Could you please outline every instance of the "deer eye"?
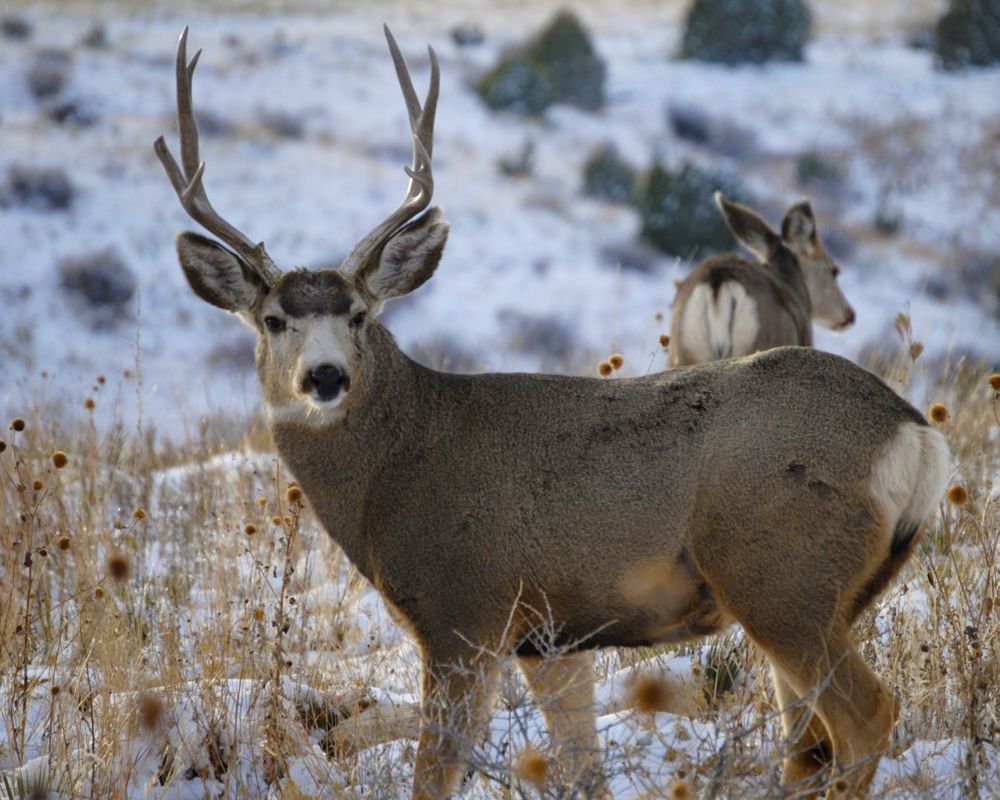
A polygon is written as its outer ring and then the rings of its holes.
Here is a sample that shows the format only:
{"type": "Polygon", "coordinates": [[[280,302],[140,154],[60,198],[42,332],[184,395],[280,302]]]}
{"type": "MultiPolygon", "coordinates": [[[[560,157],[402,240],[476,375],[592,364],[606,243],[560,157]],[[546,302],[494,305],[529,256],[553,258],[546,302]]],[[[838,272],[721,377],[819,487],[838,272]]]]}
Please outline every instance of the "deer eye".
{"type": "Polygon", "coordinates": [[[840,273],[840,268],[836,266],[834,266],[831,271],[832,275],[836,278],[840,273]]]}
{"type": "Polygon", "coordinates": [[[350,326],[356,328],[360,327],[364,322],[366,318],[366,313],[364,311],[356,313],[350,321],[350,326]]]}
{"type": "Polygon", "coordinates": [[[286,322],[278,317],[272,316],[268,316],[264,318],[264,324],[268,331],[275,333],[282,331],[286,328],[286,322]]]}

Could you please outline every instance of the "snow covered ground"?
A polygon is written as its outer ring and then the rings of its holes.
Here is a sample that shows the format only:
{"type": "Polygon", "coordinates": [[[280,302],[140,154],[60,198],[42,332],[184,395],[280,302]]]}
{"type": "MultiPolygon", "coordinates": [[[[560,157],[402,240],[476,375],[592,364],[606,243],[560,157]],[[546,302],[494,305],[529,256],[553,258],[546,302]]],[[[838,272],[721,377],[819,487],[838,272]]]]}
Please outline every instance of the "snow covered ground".
{"type": "Polygon", "coordinates": [[[822,227],[838,245],[846,293],[858,311],[858,324],[843,336],[820,332],[817,345],[854,357],[888,340],[896,313],[908,309],[928,358],[963,352],[990,359],[1000,341],[994,278],[1000,226],[997,188],[1000,70],[945,75],[933,69],[930,52],[907,48],[900,34],[880,40],[833,34],[814,40],[803,65],[728,68],[667,59],[680,34],[674,17],[649,3],[611,15],[590,7],[583,15],[608,66],[608,107],[597,115],[557,106],[536,121],[488,111],[469,86],[503,48],[526,37],[550,13],[544,6],[510,18],[499,9],[355,9],[263,16],[157,12],[105,17],[106,46],[82,46],[93,20],[84,13],[26,11],[34,35],[0,46],[0,182],[11,167],[64,168],[78,193],[68,211],[42,211],[12,202],[0,209],[0,303],[0,408],[10,412],[29,402],[80,404],[97,374],[108,375],[127,418],[141,411],[162,430],[178,431],[210,409],[244,414],[258,405],[247,330],[194,298],[176,265],[171,235],[189,226],[152,152],[151,141],[163,131],[174,141],[172,58],[178,30],[190,23],[192,48],[204,47],[195,86],[196,108],[213,117],[202,138],[208,190],[217,208],[255,239],[263,239],[280,265],[334,266],[357,238],[397,203],[406,186],[401,167],[409,158],[404,109],[381,35],[379,17],[392,23],[419,84],[426,79],[426,42],[441,54],[443,81],[435,150],[436,197],[453,225],[445,258],[433,281],[384,315],[404,348],[435,364],[502,370],[592,371],[597,360],[617,349],[633,374],[664,365],[655,338],[667,328],[674,281],[691,266],[664,255],[646,254],[648,273],[618,266],[634,249],[639,220],[633,210],[583,198],[581,167],[595,147],[610,140],[639,168],[659,158],[721,166],[740,175],[775,223],[783,207],[802,194],[812,195],[822,227]],[[100,325],[59,289],[59,261],[111,247],[136,276],[137,292],[110,324],[100,325]],[[56,99],[39,103],[28,90],[27,73],[43,48],[69,53],[69,82],[56,99]],[[727,155],[676,137],[667,121],[666,108],[693,109],[736,142],[727,155]],[[797,183],[796,159],[810,151],[836,163],[843,177],[832,187],[797,183]],[[72,100],[95,119],[90,127],[53,123],[45,112],[56,100],[72,100]],[[500,175],[497,161],[517,154],[528,139],[535,143],[534,171],[524,178],[500,175]],[[452,26],[472,20],[484,28],[485,44],[460,49],[447,34],[452,26]],[[902,227],[895,237],[876,234],[873,222],[886,205],[902,227]]]}

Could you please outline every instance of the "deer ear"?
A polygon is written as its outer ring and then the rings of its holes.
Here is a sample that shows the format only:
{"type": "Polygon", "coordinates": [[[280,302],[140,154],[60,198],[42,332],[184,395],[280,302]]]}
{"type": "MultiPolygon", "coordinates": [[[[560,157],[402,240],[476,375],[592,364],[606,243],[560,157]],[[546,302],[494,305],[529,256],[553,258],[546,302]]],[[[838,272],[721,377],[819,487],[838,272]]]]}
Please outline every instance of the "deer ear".
{"type": "Polygon", "coordinates": [[[176,245],[179,261],[192,290],[203,300],[226,311],[237,312],[248,310],[267,289],[246,267],[238,256],[213,240],[192,232],[183,232],[176,237],[176,245]]]}
{"type": "Polygon", "coordinates": [[[449,231],[449,225],[442,218],[440,209],[435,207],[397,233],[386,243],[381,252],[378,265],[367,275],[366,280],[369,291],[381,301],[408,294],[423,284],[432,276],[440,261],[449,231]]]}
{"type": "Polygon", "coordinates": [[[771,253],[781,244],[781,239],[756,212],[745,206],[727,200],[720,192],[716,192],[714,198],[728,226],[738,241],[763,261],[767,262],[771,253]]]}
{"type": "Polygon", "coordinates": [[[781,231],[782,239],[797,249],[806,250],[813,248],[818,244],[818,234],[814,215],[809,200],[802,200],[789,207],[782,222],[781,231]]]}

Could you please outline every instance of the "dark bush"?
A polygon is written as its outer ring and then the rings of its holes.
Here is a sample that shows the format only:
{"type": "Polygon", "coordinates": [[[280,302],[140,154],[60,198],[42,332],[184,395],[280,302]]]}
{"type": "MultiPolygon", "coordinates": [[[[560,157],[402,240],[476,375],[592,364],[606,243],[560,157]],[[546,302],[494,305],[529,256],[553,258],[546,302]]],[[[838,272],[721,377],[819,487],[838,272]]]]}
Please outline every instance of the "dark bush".
{"type": "Polygon", "coordinates": [[[844,180],[844,174],[841,165],[832,159],[815,150],[811,150],[801,153],[796,162],[796,171],[798,182],[803,185],[816,184],[839,184],[844,180]]]}
{"type": "Polygon", "coordinates": [[[605,64],[596,52],[585,29],[573,13],[563,10],[525,47],[508,52],[480,82],[478,89],[481,96],[491,108],[508,110],[524,114],[538,114],[554,102],[564,102],[588,110],[597,110],[604,104],[605,64]]]}
{"type": "Polygon", "coordinates": [[[62,91],[69,79],[71,63],[70,54],[60,50],[42,50],[37,53],[27,73],[27,79],[29,90],[36,99],[42,100],[56,96],[62,91]]]}
{"type": "Polygon", "coordinates": [[[677,137],[708,148],[728,157],[742,160],[754,157],[757,152],[754,132],[722,117],[714,117],[703,109],[690,105],[679,105],[671,104],[667,110],[667,120],[677,137]]]}
{"type": "Polygon", "coordinates": [[[727,64],[748,63],[764,63],[770,61],[802,61],[803,49],[810,35],[811,14],[804,0],[694,0],[687,18],[680,57],[727,64]]]}
{"type": "Polygon", "coordinates": [[[262,127],[275,138],[297,140],[301,140],[305,134],[305,125],[302,118],[286,112],[270,110],[259,110],[258,119],[262,127]]]}
{"type": "Polygon", "coordinates": [[[66,210],[71,206],[75,195],[75,191],[67,175],[61,168],[39,168],[15,166],[9,167],[7,195],[13,203],[38,210],[66,210]]]}
{"type": "Polygon", "coordinates": [[[511,177],[524,177],[529,176],[533,173],[535,156],[535,145],[533,140],[528,138],[523,143],[518,151],[498,158],[497,166],[501,174],[511,177]]]}
{"type": "Polygon", "coordinates": [[[94,124],[97,118],[96,113],[83,102],[75,99],[67,99],[55,103],[48,107],[45,113],[50,120],[60,125],[79,127],[88,127],[94,124]]]}
{"type": "Polygon", "coordinates": [[[30,22],[22,17],[12,15],[8,15],[0,19],[0,32],[5,38],[13,40],[26,40],[32,35],[32,26],[30,22]]]}
{"type": "Polygon", "coordinates": [[[642,221],[641,235],[662,251],[683,258],[701,257],[716,252],[732,249],[735,243],[713,199],[714,193],[720,190],[729,199],[749,203],[748,194],[735,179],[727,174],[704,170],[692,165],[686,165],[677,171],[672,171],[657,163],[651,170],[639,190],[636,205],[642,221]]]}
{"type": "Polygon", "coordinates": [[[451,31],[450,35],[454,43],[460,47],[480,45],[484,42],[485,36],[481,28],[474,24],[465,24],[454,27],[451,31]]]}
{"type": "Polygon", "coordinates": [[[95,22],[84,35],[81,41],[84,46],[93,49],[107,49],[109,42],[107,32],[105,25],[100,22],[95,22]]]}
{"type": "Polygon", "coordinates": [[[84,310],[98,312],[100,322],[113,322],[133,297],[136,289],[136,282],[132,272],[113,248],[108,248],[99,251],[63,259],[59,264],[59,275],[60,287],[75,301],[81,304],[84,310]]]}
{"type": "Polygon", "coordinates": [[[498,320],[505,331],[509,347],[513,352],[538,356],[551,365],[563,365],[570,361],[577,348],[574,329],[564,321],[551,316],[536,316],[513,309],[501,309],[497,315],[498,320]]]}
{"type": "Polygon", "coordinates": [[[945,69],[960,69],[967,66],[986,66],[1000,61],[1000,0],[951,0],[948,11],[942,16],[937,25],[935,39],[935,51],[937,64],[945,69]]]}
{"type": "Polygon", "coordinates": [[[617,203],[628,203],[632,200],[636,180],[635,171],[620,155],[613,145],[608,144],[595,151],[584,166],[584,194],[617,203]]]}

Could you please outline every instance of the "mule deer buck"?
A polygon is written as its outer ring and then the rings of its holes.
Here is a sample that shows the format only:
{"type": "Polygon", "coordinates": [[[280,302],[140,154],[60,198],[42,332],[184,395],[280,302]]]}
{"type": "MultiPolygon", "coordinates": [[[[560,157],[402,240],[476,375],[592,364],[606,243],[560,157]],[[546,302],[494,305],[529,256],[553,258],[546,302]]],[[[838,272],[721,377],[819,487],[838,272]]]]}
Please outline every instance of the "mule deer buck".
{"type": "Polygon", "coordinates": [[[413,149],[408,189],[401,205],[359,241],[338,269],[280,271],[264,249],[217,215],[207,197],[190,92],[196,57],[186,63],[186,29],[179,43],[176,67],[182,165],[176,164],[161,136],[154,147],[186,212],[223,243],[186,231],[175,240],[180,263],[193,291],[206,302],[240,316],[256,333],[256,363],[273,440],[325,529],[417,640],[422,654],[422,721],[414,770],[414,798],[440,798],[452,791],[489,710],[497,672],[505,655],[517,657],[545,715],[567,775],[591,781],[585,795],[602,791],[594,711],[592,653],[595,648],[674,642],[714,633],[737,621],[770,661],[789,743],[783,781],[804,786],[835,773],[863,793],[890,738],[895,703],[852,644],[851,625],[903,565],[943,488],[950,457],[942,436],[880,380],[842,358],[805,348],[779,348],[752,357],[617,381],[524,374],[445,375],[412,362],[375,317],[383,302],[411,292],[432,277],[442,255],[449,226],[433,207],[432,138],[439,83],[439,64],[430,49],[430,90],[421,104],[396,43],[385,31],[409,116],[413,149]]]}
{"type": "Polygon", "coordinates": [[[757,213],[716,193],[715,200],[735,238],[760,260],[756,263],[734,254],[721,254],[704,259],[680,285],[672,308],[670,366],[690,365],[724,358],[742,356],[782,345],[812,346],[812,322],[840,331],[855,321],[855,313],[836,282],[840,270],[821,243],[810,202],[802,199],[787,210],[778,235],[757,213]]]}

